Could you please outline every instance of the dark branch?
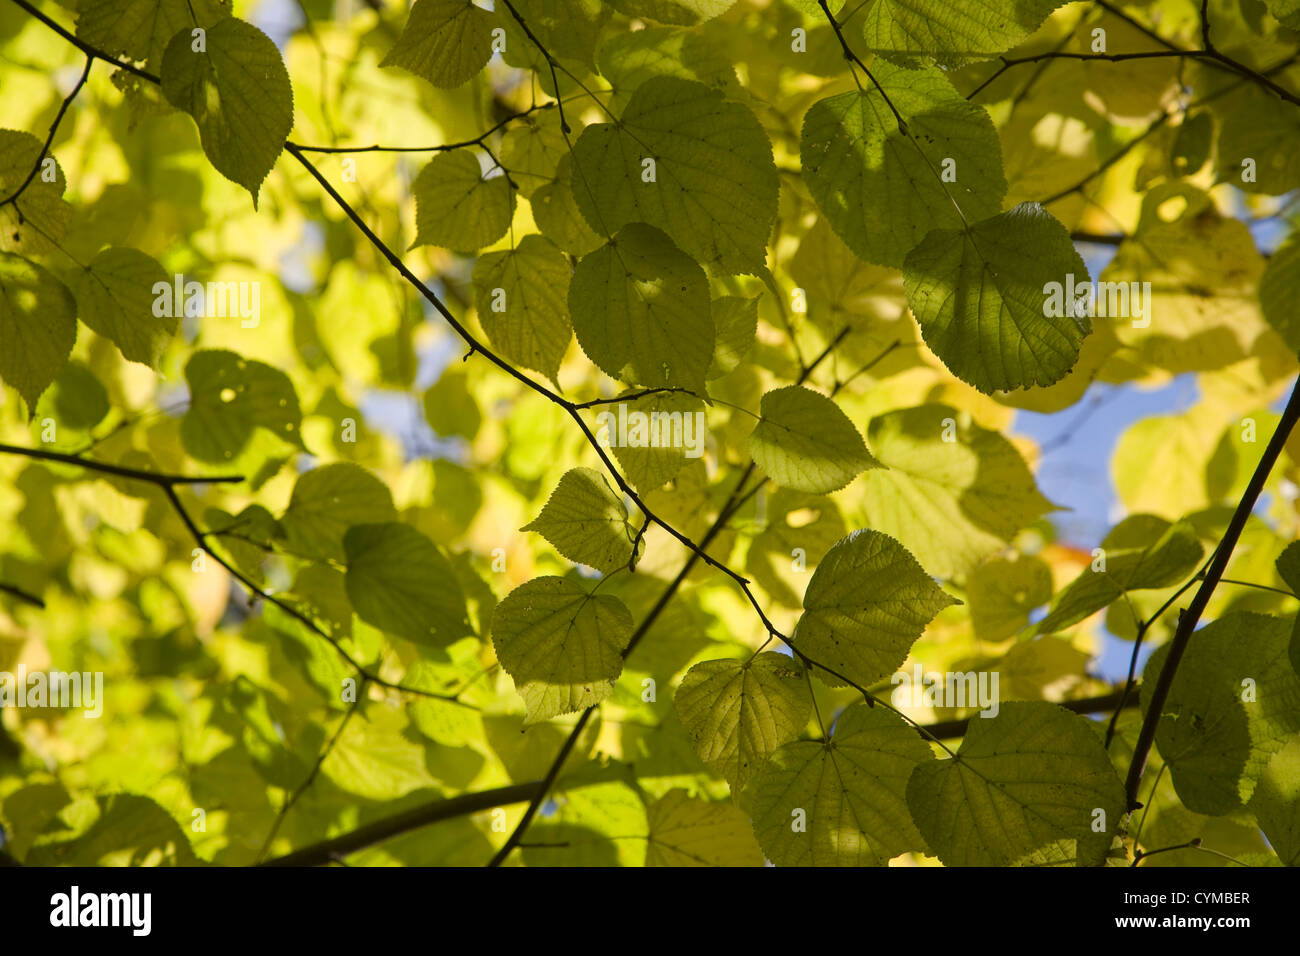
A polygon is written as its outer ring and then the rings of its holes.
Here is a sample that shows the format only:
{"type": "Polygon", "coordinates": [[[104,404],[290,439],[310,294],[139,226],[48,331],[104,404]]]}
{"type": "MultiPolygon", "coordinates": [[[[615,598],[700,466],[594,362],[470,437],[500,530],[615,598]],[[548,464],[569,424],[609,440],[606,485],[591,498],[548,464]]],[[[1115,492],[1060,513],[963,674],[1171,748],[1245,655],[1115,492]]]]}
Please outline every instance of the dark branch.
{"type": "Polygon", "coordinates": [[[1225,571],[1239,537],[1290,434],[1300,416],[1300,379],[1297,379],[1288,402],[1221,540],[1213,554],[1202,583],[1188,608],[1182,612],[1161,671],[1154,685],[1126,780],[1126,793],[1129,811],[1139,807],[1138,789],[1175,674],[1198,622],[1225,571]]]}
{"type": "Polygon", "coordinates": [[[46,607],[45,602],[41,598],[13,585],[0,582],[0,593],[8,594],[25,603],[43,609],[46,607]]]}
{"type": "Polygon", "coordinates": [[[218,484],[243,482],[245,478],[239,475],[209,476],[185,476],[145,471],[72,455],[0,443],[0,454],[11,454],[38,460],[62,463],[126,479],[150,483],[160,487],[170,487],[189,484],[218,484]]]}
{"type": "Polygon", "coordinates": [[[538,111],[558,107],[558,102],[550,102],[535,105],[527,109],[511,114],[475,138],[454,143],[432,146],[389,146],[381,145],[359,146],[316,146],[300,144],[293,144],[299,151],[331,154],[373,152],[441,152],[482,145],[487,138],[510,123],[538,111]]]}
{"type": "Polygon", "coordinates": [[[346,834],[304,848],[266,862],[261,866],[316,866],[334,862],[339,858],[427,825],[492,808],[521,802],[530,799],[542,785],[539,780],[459,796],[418,807],[368,824],[346,834]]]}
{"type": "MultiPolygon", "coordinates": [[[[1053,702],[1066,709],[1078,714],[1090,714],[1113,710],[1117,711],[1130,706],[1136,706],[1137,701],[1125,702],[1123,689],[1115,689],[1105,694],[1081,699],[1053,702]]],[[[976,716],[957,719],[924,725],[926,731],[934,736],[947,739],[963,737],[973,719],[981,719],[976,716]]]]}
{"type": "Polygon", "coordinates": [[[121,60],[102,51],[83,41],[34,6],[26,0],[10,0],[15,4],[51,29],[92,59],[97,59],[129,72],[141,78],[156,84],[160,84],[159,77],[127,61],[121,60]]]}

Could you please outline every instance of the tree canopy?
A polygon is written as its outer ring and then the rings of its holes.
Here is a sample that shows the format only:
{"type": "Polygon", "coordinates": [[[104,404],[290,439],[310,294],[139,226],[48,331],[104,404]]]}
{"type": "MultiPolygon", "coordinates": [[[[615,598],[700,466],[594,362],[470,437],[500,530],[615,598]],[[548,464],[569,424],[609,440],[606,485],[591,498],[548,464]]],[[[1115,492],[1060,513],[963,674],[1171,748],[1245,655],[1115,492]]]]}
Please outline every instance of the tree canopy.
{"type": "Polygon", "coordinates": [[[1300,860],[1300,491],[1300,316],[1300,7],[1292,0],[610,0],[372,0],[0,0],[0,854],[23,865],[304,864],[530,866],[1291,865],[1300,860]],[[1195,396],[1175,413],[1136,417],[1103,457],[1115,497],[1104,535],[1073,534],[1040,479],[1045,446],[1017,428],[1034,415],[1067,441],[1101,405],[1181,383],[1195,396]],[[1107,676],[1097,659],[1119,645],[1128,665],[1107,676]]]}

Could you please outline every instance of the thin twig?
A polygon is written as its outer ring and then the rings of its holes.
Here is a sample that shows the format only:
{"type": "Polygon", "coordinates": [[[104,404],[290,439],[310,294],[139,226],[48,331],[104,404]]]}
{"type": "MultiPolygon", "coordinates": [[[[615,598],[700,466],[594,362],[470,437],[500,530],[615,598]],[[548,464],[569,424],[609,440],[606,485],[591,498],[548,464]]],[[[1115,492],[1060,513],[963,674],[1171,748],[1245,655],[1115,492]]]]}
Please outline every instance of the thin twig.
{"type": "Polygon", "coordinates": [[[0,207],[16,202],[36,176],[46,155],[49,151],[60,124],[71,104],[83,88],[88,79],[94,58],[88,55],[81,76],[73,88],[64,99],[49,129],[47,137],[28,175],[12,193],[0,201],[0,207]]]}

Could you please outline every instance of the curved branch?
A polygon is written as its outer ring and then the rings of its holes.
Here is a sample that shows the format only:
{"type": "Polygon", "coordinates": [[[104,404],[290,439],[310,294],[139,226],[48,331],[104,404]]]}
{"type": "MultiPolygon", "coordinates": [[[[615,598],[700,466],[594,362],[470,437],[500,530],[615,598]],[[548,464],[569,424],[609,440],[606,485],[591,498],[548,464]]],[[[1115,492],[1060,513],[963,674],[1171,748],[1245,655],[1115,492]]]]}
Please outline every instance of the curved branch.
{"type": "Polygon", "coordinates": [[[260,866],[318,866],[427,825],[492,808],[529,800],[541,786],[541,780],[466,794],[421,806],[368,824],[348,833],[304,848],[265,862],[260,866]]]}

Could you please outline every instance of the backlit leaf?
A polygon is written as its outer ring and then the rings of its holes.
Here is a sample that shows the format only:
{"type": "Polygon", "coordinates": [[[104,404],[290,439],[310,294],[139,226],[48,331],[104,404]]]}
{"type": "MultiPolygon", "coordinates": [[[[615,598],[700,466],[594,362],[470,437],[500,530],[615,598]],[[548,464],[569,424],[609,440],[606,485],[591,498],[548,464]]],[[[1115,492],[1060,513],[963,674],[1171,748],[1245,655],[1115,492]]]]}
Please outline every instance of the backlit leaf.
{"type": "Polygon", "coordinates": [[[804,611],[792,639],[797,650],[830,672],[827,676],[836,682],[847,679],[863,687],[894,671],[906,658],[911,645],[940,610],[958,602],[939,588],[901,544],[876,530],[858,530],[835,546],[817,566],[804,596],[804,611]]]}
{"type": "Polygon", "coordinates": [[[796,384],[763,395],[760,420],[749,437],[749,450],[756,464],[777,483],[790,489],[814,493],[824,493],[841,489],[864,470],[877,466],[855,426],[830,398],[796,384]]]}
{"type": "Polygon", "coordinates": [[[496,606],[492,620],[492,641],[503,668],[511,675],[527,707],[526,725],[590,707],[609,696],[623,666],[622,652],[631,636],[634,621],[624,604],[612,597],[584,592],[577,584],[560,577],[539,577],[516,588],[496,606]]]}
{"type": "Polygon", "coordinates": [[[514,193],[504,175],[486,178],[474,154],[463,151],[440,153],[421,170],[411,187],[416,199],[416,220],[417,236],[412,246],[437,245],[459,252],[470,252],[494,242],[504,235],[510,224],[515,204],[514,193]]]}
{"type": "Polygon", "coordinates": [[[715,337],[707,280],[702,269],[658,230],[637,222],[622,229],[612,241],[582,258],[574,271],[568,301],[577,338],[585,353],[605,372],[630,384],[654,387],[678,386],[703,394],[705,377],[712,361],[715,337]]]}
{"type": "Polygon", "coordinates": [[[189,454],[202,461],[219,462],[233,458],[248,445],[256,428],[267,429],[286,442],[302,448],[301,413],[293,385],[281,371],[263,363],[242,358],[235,353],[223,350],[205,350],[193,354],[184,370],[190,390],[190,404],[181,424],[182,439],[189,454]]]}
{"type": "Polygon", "coordinates": [[[30,408],[68,360],[76,337],[76,306],[72,295],[62,283],[41,266],[20,256],[0,251],[0,341],[5,345],[0,350],[0,380],[20,394],[30,408]]]}
{"type": "Polygon", "coordinates": [[[677,246],[713,271],[755,273],[764,266],[766,236],[776,212],[777,176],[767,135],[747,107],[724,100],[718,92],[702,84],[674,76],[657,76],[646,81],[635,92],[618,122],[588,125],[574,146],[574,161],[582,172],[573,189],[578,205],[594,230],[611,236],[629,223],[644,222],[666,232],[677,246]]]}
{"type": "Polygon", "coordinates": [[[345,580],[347,593],[358,616],[368,623],[419,644],[443,646],[471,632],[467,619],[463,594],[447,560],[431,540],[411,526],[395,522],[352,525],[342,537],[347,565],[345,580]]]}
{"type": "Polygon", "coordinates": [[[927,744],[907,723],[882,708],[855,703],[839,715],[829,741],[800,741],[788,743],[774,754],[754,783],[754,827],[766,856],[778,866],[885,866],[893,856],[924,849],[924,842],[911,819],[905,797],[910,776],[935,762],[927,744]]]}
{"type": "Polygon", "coordinates": [[[491,56],[492,17],[487,11],[467,0],[419,0],[412,8],[408,19],[397,42],[381,62],[381,66],[397,66],[425,79],[436,87],[449,88],[459,86],[477,74],[491,56]]]}
{"type": "Polygon", "coordinates": [[[807,186],[831,226],[856,254],[871,262],[898,268],[931,229],[962,227],[964,218],[972,222],[998,214],[1006,188],[997,133],[988,114],[958,95],[942,72],[932,67],[912,71],[881,63],[872,70],[885,95],[872,86],[822,99],[807,110],[799,149],[807,186]],[[954,164],[955,180],[944,181],[944,161],[954,164]],[[898,111],[911,136],[902,131],[889,103],[898,111]]]}
{"type": "Polygon", "coordinates": [[[799,663],[784,655],[764,651],[748,661],[722,660],[704,661],[693,666],[684,677],[674,697],[675,708],[700,758],[729,782],[735,792],[741,791],[769,754],[798,735],[810,717],[810,696],[799,663]]]}
{"type": "Polygon", "coordinates": [[[276,160],[293,125],[293,96],[288,74],[276,45],[256,27],[235,17],[225,17],[206,30],[205,50],[196,52],[190,30],[182,29],[169,41],[161,63],[162,89],[170,103],[194,117],[206,155],[220,173],[250,191],[256,208],[261,185],[276,160]]]}
{"type": "Polygon", "coordinates": [[[1089,729],[1086,719],[1047,702],[1004,702],[997,717],[973,719],[956,757],[919,765],[907,784],[907,802],[920,833],[941,861],[950,866],[994,866],[1011,864],[1061,839],[1085,840],[1092,836],[1094,820],[1103,820],[1108,832],[1115,832],[1124,809],[1124,789],[1097,736],[1089,729]]]}
{"type": "Polygon", "coordinates": [[[627,566],[632,556],[632,546],[635,534],[628,521],[628,515],[621,499],[614,494],[599,472],[585,468],[574,468],[564,475],[537,518],[520,530],[540,532],[564,557],[608,573],[627,566]]]}
{"type": "Polygon", "coordinates": [[[958,377],[984,392],[1053,385],[1067,374],[1078,360],[1080,345],[1090,329],[1089,317],[1078,314],[1074,303],[1044,295],[1052,282],[1063,291],[1070,276],[1079,287],[1089,283],[1087,271],[1063,226],[1037,204],[1030,203],[960,230],[934,229],[905,257],[904,275],[907,298],[927,344],[958,377]]]}

